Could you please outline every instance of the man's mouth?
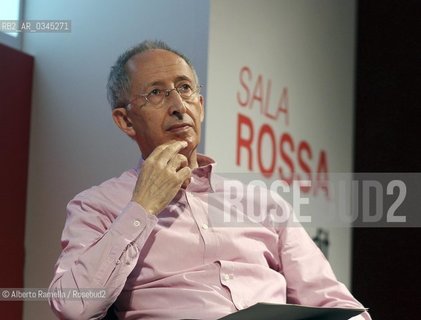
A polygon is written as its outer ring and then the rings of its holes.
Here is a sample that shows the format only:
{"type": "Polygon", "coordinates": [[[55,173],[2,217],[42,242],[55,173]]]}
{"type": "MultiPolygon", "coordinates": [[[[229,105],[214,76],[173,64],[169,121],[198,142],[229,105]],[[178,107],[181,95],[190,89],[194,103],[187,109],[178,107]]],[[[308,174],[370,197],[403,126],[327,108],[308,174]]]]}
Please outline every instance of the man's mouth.
{"type": "Polygon", "coordinates": [[[172,125],[170,127],[165,130],[174,133],[178,133],[186,131],[193,126],[189,125],[191,124],[183,123],[180,123],[172,125]]]}

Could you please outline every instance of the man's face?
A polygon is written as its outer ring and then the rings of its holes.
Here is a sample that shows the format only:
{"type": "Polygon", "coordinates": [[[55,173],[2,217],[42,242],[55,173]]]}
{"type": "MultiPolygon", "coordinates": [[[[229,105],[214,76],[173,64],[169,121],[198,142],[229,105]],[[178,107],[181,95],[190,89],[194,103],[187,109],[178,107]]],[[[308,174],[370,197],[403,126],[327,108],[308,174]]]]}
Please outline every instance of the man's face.
{"type": "MultiPolygon", "coordinates": [[[[170,140],[183,140],[188,142],[188,147],[181,152],[187,156],[194,152],[200,140],[201,123],[204,117],[203,106],[203,97],[197,93],[192,100],[184,101],[177,92],[173,90],[159,105],[153,105],[142,97],[134,100],[131,107],[127,112],[127,117],[133,129],[133,137],[137,142],[145,159],[156,147],[170,140]]],[[[128,61],[127,66],[131,82],[130,99],[135,99],[136,95],[149,93],[155,89],[172,89],[186,84],[195,89],[198,85],[190,67],[181,57],[169,51],[158,49],[154,49],[134,56],[128,61]]]]}

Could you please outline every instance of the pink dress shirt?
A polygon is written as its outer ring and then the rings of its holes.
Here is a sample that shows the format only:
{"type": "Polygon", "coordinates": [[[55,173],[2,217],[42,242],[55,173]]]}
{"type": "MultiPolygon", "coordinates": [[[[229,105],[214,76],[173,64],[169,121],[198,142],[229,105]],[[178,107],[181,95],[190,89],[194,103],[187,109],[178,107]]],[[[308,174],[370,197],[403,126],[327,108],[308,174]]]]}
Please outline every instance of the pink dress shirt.
{"type": "MultiPolygon", "coordinates": [[[[63,319],[101,319],[112,304],[118,317],[124,319],[216,319],[259,302],[292,303],[315,306],[338,307],[362,307],[342,283],[338,282],[325,258],[303,228],[292,223],[290,206],[279,197],[269,199],[264,205],[268,212],[280,212],[287,220],[281,223],[273,223],[269,214],[264,218],[248,215],[247,210],[236,210],[229,206],[230,199],[241,197],[255,205],[261,203],[260,196],[238,190],[232,196],[233,190],[226,188],[224,179],[212,173],[213,161],[209,158],[198,155],[199,168],[195,169],[190,183],[186,189],[181,189],[169,206],[157,216],[150,215],[138,204],[131,201],[132,192],[137,179],[138,169],[133,169],[77,195],[68,205],[68,214],[62,237],[62,252],[57,262],[50,290],[59,290],[91,288],[103,288],[106,295],[96,299],[87,298],[69,299],[62,297],[50,298],[50,304],[56,315],[63,319]]],[[[370,319],[367,312],[358,319],[370,319]]]]}

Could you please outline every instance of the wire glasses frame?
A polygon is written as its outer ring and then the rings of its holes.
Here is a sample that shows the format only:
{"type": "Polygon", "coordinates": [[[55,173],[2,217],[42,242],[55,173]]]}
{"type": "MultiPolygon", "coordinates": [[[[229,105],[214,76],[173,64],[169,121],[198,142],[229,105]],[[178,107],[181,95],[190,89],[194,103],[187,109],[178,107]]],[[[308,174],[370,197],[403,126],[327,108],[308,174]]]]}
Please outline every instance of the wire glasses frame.
{"type": "Polygon", "coordinates": [[[148,93],[144,94],[138,94],[124,106],[125,108],[133,106],[133,102],[140,98],[145,98],[145,103],[137,107],[141,108],[141,107],[145,106],[148,102],[157,109],[165,99],[165,98],[169,96],[172,91],[176,91],[178,93],[182,100],[187,101],[192,101],[200,91],[200,89],[203,87],[200,85],[193,89],[188,85],[184,84],[177,87],[170,89],[156,89],[158,88],[152,90],[148,93]]]}

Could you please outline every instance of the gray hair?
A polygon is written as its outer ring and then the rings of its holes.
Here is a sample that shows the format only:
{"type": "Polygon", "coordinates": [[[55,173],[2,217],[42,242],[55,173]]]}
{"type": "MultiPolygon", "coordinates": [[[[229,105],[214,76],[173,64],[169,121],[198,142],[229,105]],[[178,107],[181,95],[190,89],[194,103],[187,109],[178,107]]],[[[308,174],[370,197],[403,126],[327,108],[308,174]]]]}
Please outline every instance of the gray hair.
{"type": "Polygon", "coordinates": [[[193,72],[197,85],[198,83],[198,79],[197,74],[190,60],[182,54],[168,46],[165,42],[156,40],[152,41],[150,40],[146,40],[128,50],[121,54],[115,63],[111,68],[107,84],[107,97],[112,109],[125,106],[128,102],[129,92],[131,84],[129,75],[126,66],[127,62],[135,55],[148,51],[148,50],[159,49],[165,50],[174,53],[180,57],[189,65],[193,72]]]}

